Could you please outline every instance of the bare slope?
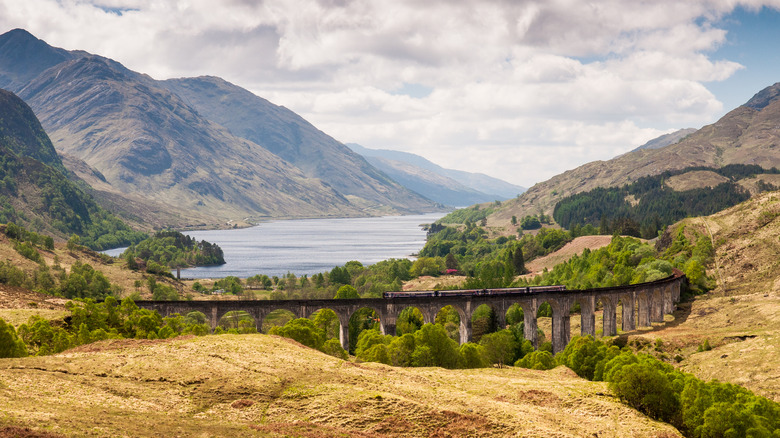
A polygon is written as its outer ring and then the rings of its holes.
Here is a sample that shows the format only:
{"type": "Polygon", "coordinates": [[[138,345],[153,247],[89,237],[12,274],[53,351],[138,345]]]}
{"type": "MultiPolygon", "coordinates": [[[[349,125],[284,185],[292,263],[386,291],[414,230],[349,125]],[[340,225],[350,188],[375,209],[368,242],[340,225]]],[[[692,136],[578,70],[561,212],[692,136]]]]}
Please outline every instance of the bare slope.
{"type": "Polygon", "coordinates": [[[162,341],[131,340],[98,342],[51,357],[0,360],[0,407],[5,425],[34,427],[68,435],[89,433],[104,436],[392,436],[401,437],[440,436],[514,436],[537,437],[626,436],[638,437],[679,436],[671,427],[654,422],[615,401],[604,384],[584,381],[563,367],[546,372],[518,369],[447,370],[436,368],[402,369],[372,363],[358,364],[335,359],[283,338],[260,335],[224,335],[162,341]]]}
{"type": "Polygon", "coordinates": [[[693,166],[720,167],[727,164],[755,164],[768,168],[780,166],[780,153],[777,148],[780,143],[780,132],[775,128],[780,121],[779,83],[759,92],[752,100],[728,113],[715,123],[704,127],[675,144],[658,149],[641,149],[620,156],[608,161],[595,161],[565,172],[546,181],[536,184],[518,198],[505,202],[499,210],[488,218],[489,226],[510,228],[509,223],[513,215],[519,218],[542,211],[550,216],[556,203],[563,197],[601,187],[621,186],[644,176],[655,175],[667,170],[677,170],[693,166]]]}
{"type": "Polygon", "coordinates": [[[611,242],[612,236],[607,236],[597,235],[595,236],[581,236],[576,238],[557,251],[542,257],[533,260],[526,264],[526,268],[531,275],[536,275],[541,274],[544,269],[551,269],[558,264],[568,261],[572,256],[580,254],[586,249],[595,250],[607,246],[611,242]]]}

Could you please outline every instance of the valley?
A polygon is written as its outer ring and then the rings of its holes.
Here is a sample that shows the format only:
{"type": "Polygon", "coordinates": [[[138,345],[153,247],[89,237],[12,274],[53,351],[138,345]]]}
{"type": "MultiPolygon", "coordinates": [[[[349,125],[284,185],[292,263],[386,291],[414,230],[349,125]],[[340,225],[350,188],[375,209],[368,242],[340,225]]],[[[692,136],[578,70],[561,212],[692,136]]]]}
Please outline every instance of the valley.
{"type": "Polygon", "coordinates": [[[0,35],[0,304],[0,437],[9,436],[432,436],[634,436],[638,437],[777,436],[780,432],[780,158],[780,83],[765,88],[711,125],[668,133],[611,160],[590,162],[526,189],[484,174],[444,168],[416,154],[344,144],[294,112],[215,75],[158,80],[97,54],[54,47],[21,28],[0,35]],[[248,312],[232,307],[237,300],[345,300],[339,311],[296,307],[294,311],[248,312]],[[633,294],[541,299],[483,297],[508,288],[564,294],[632,286],[633,294]],[[218,301],[231,311],[204,310],[162,315],[142,302],[218,301]],[[388,292],[421,291],[433,300],[462,292],[465,304],[432,302],[397,309],[388,292]],[[360,299],[382,300],[392,311],[373,309],[360,299]],[[192,279],[176,279],[176,268],[193,269],[192,279]],[[270,230],[263,239],[252,234],[260,221],[270,230]],[[96,251],[129,246],[116,258],[96,251]],[[684,276],[681,302],[663,301],[673,296],[684,276]]]}

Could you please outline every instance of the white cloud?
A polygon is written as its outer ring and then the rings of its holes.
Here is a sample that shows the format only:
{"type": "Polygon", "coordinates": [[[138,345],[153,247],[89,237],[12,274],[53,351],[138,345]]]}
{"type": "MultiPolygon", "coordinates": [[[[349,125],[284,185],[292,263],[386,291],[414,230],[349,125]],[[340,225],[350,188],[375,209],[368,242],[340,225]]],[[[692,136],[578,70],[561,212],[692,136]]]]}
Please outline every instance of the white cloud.
{"type": "Polygon", "coordinates": [[[706,124],[724,108],[704,83],[726,79],[743,66],[734,61],[712,59],[710,54],[729,38],[718,22],[738,5],[759,10],[762,4],[780,8],[780,2],[719,0],[679,1],[563,0],[498,0],[469,2],[398,0],[394,1],[348,0],[233,0],[217,3],[206,0],[155,1],[151,0],[0,0],[0,33],[20,26],[55,46],[89,51],[116,59],[128,67],[161,78],[208,74],[220,76],[297,112],[339,140],[416,152],[444,166],[492,174],[526,186],[588,161],[613,157],[671,129],[706,124]],[[414,98],[397,91],[416,88],[432,92],[414,98]]]}

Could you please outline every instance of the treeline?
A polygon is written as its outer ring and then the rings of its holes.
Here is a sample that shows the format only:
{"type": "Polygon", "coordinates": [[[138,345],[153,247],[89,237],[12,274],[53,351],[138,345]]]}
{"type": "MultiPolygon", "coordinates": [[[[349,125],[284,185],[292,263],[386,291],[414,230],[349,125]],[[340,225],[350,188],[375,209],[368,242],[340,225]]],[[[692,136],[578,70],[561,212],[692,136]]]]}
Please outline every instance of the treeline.
{"type": "MultiPolygon", "coordinates": [[[[69,273],[60,265],[59,258],[55,254],[52,267],[46,264],[39,250],[51,251],[54,247],[53,240],[50,236],[46,236],[30,231],[13,223],[8,223],[5,227],[3,232],[12,241],[14,249],[25,258],[37,263],[37,266],[33,272],[27,272],[8,261],[0,261],[0,284],[6,284],[66,298],[83,298],[102,299],[111,294],[120,294],[120,287],[111,284],[107,278],[99,271],[94,269],[90,264],[77,261],[72,265],[69,273]]],[[[71,243],[68,249],[75,250],[75,244],[71,243]]]]}
{"type": "Polygon", "coordinates": [[[0,223],[15,222],[43,231],[56,231],[65,236],[76,234],[80,236],[82,244],[94,250],[100,250],[137,243],[148,236],[144,233],[133,231],[128,225],[101,207],[79,187],[58,170],[31,158],[18,156],[5,147],[0,147],[0,223]],[[19,211],[14,206],[14,200],[20,199],[20,187],[24,187],[24,197],[28,201],[18,202],[26,211],[19,211]]]}
{"type": "MultiPolygon", "coordinates": [[[[751,195],[736,182],[742,179],[764,173],[779,173],[776,168],[767,170],[755,165],[732,164],[721,168],[692,167],[676,171],[668,171],[656,176],[644,177],[622,187],[600,188],[566,197],[556,204],[553,214],[555,221],[563,227],[569,229],[585,225],[599,227],[600,234],[620,234],[646,238],[653,238],[668,225],[686,217],[709,215],[747,200],[751,195]],[[701,188],[678,192],[673,190],[664,183],[669,177],[697,170],[709,170],[732,180],[711,188],[701,188]]],[[[772,189],[771,185],[763,184],[763,189],[772,189]]]]}
{"type": "MultiPolygon", "coordinates": [[[[610,388],[621,401],[654,419],[672,424],[687,437],[770,437],[780,435],[780,405],[739,386],[715,381],[705,382],[691,375],[675,370],[672,366],[646,354],[636,354],[627,346],[619,346],[619,340],[602,342],[591,337],[575,337],[562,352],[552,355],[548,343],[536,351],[529,341],[518,337],[518,331],[508,329],[482,335],[479,341],[460,345],[449,336],[441,323],[423,325],[399,336],[382,335],[377,329],[366,330],[361,333],[354,350],[357,360],[383,363],[394,366],[438,366],[452,369],[510,365],[544,371],[562,365],[567,366],[581,377],[589,380],[609,382],[610,388]]],[[[272,333],[292,338],[308,346],[324,351],[337,351],[331,355],[345,357],[336,339],[327,337],[328,318],[314,317],[292,320],[282,327],[273,328],[272,333]]]]}
{"type": "Polygon", "coordinates": [[[118,302],[113,296],[107,296],[105,301],[97,303],[91,299],[71,301],[67,304],[67,308],[72,314],[63,321],[50,321],[37,316],[31,317],[27,323],[20,325],[17,331],[0,318],[0,339],[7,339],[13,351],[4,356],[0,347],[0,357],[22,357],[29,355],[45,355],[58,353],[77,346],[107,339],[162,339],[188,334],[201,336],[211,333],[205,315],[199,312],[192,312],[185,316],[175,315],[163,318],[155,311],[138,308],[130,297],[118,302]]]}
{"type": "MultiPolygon", "coordinates": [[[[361,361],[378,362],[395,366],[412,366],[419,367],[436,366],[453,369],[486,367],[493,365],[510,365],[535,350],[529,340],[522,339],[522,322],[510,320],[520,327],[481,334],[476,342],[471,342],[459,345],[446,325],[451,322],[445,309],[437,319],[437,323],[429,324],[422,324],[422,315],[414,315],[412,310],[408,309],[399,318],[397,326],[399,336],[381,335],[376,322],[370,328],[360,331],[356,339],[351,339],[350,351],[361,361]]],[[[289,337],[313,348],[325,350],[330,354],[341,349],[337,338],[338,334],[331,329],[328,337],[329,318],[338,329],[338,319],[333,313],[330,317],[314,315],[310,318],[302,318],[291,320],[283,326],[273,328],[270,333],[289,337]]],[[[542,351],[551,352],[551,344],[543,342],[542,351]]],[[[319,312],[332,312],[327,309],[319,312]]]]}
{"type": "Polygon", "coordinates": [[[614,236],[609,245],[597,250],[586,249],[579,255],[574,255],[567,261],[556,265],[553,269],[538,276],[529,281],[521,280],[514,285],[564,285],[568,288],[577,290],[633,284],[658,280],[672,275],[674,267],[686,273],[690,290],[697,294],[713,287],[713,280],[706,275],[705,266],[712,261],[713,253],[712,243],[708,237],[681,226],[673,235],[667,234],[657,249],[632,237],[614,236]]]}
{"type": "Polygon", "coordinates": [[[194,289],[203,292],[220,290],[250,299],[257,298],[258,290],[271,292],[266,295],[271,299],[332,299],[340,288],[345,285],[353,286],[361,298],[377,298],[382,297],[383,292],[402,290],[402,282],[410,280],[413,272],[417,271],[424,263],[413,262],[407,259],[388,259],[366,267],[358,261],[351,261],[342,266],[336,266],[329,272],[297,276],[291,272],[281,276],[270,276],[258,274],[243,280],[237,277],[230,276],[215,282],[211,289],[207,289],[197,281],[193,285],[194,289]]]}
{"type": "Polygon", "coordinates": [[[435,222],[435,225],[450,224],[465,224],[468,222],[475,223],[479,223],[486,219],[491,214],[495,211],[495,207],[501,206],[501,201],[497,201],[491,206],[481,208],[479,204],[469,208],[457,209],[441,218],[435,222]]]}
{"type": "Polygon", "coordinates": [[[164,230],[156,232],[153,236],[127,248],[121,256],[127,260],[129,267],[136,268],[135,263],[136,258],[144,260],[147,264],[151,261],[163,267],[174,268],[217,265],[225,264],[223,252],[219,246],[203,240],[199,242],[191,237],[174,230],[164,230]]]}

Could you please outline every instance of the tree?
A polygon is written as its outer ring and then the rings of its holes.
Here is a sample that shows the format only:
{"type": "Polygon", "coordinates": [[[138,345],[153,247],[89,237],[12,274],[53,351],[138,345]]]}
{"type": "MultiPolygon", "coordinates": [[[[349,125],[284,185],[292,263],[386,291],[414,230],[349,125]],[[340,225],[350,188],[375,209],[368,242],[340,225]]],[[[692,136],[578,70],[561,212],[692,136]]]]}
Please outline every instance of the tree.
{"type": "Polygon", "coordinates": [[[338,339],[329,339],[322,344],[321,351],[324,353],[337,358],[344,360],[348,360],[349,356],[347,352],[343,349],[338,339]]]}
{"type": "Polygon", "coordinates": [[[331,284],[335,284],[348,285],[351,283],[351,278],[349,272],[346,268],[341,268],[337,266],[332,269],[329,275],[329,280],[331,284]]]}
{"type": "Polygon", "coordinates": [[[450,253],[446,256],[445,261],[445,265],[446,269],[450,270],[452,269],[456,270],[460,267],[459,266],[458,262],[453,253],[450,253]]]}
{"type": "Polygon", "coordinates": [[[484,348],[485,356],[489,362],[501,366],[505,364],[512,364],[516,357],[519,345],[513,333],[508,330],[502,330],[497,332],[483,335],[479,342],[484,348]]]}
{"type": "Polygon", "coordinates": [[[357,291],[353,286],[349,285],[344,285],[339,288],[333,299],[356,299],[360,298],[360,297],[357,291]]]}
{"type": "Polygon", "coordinates": [[[462,364],[462,358],[459,353],[459,347],[457,342],[449,338],[443,327],[437,324],[426,324],[414,334],[415,344],[415,349],[412,360],[415,366],[439,366],[447,368],[460,368],[462,364]]]}
{"type": "Polygon", "coordinates": [[[525,368],[539,370],[548,370],[554,368],[556,364],[554,357],[550,352],[542,350],[538,350],[526,355],[515,363],[515,366],[525,368]]]}
{"type": "Polygon", "coordinates": [[[619,398],[631,406],[655,419],[669,422],[679,410],[680,404],[665,374],[648,363],[637,363],[624,366],[613,376],[610,386],[619,398]]]}
{"type": "Polygon", "coordinates": [[[323,330],[326,336],[326,339],[339,338],[339,333],[340,323],[338,317],[334,311],[329,309],[320,309],[312,315],[312,321],[317,327],[323,330]]]}
{"type": "Polygon", "coordinates": [[[529,215],[523,218],[520,225],[523,230],[532,230],[541,228],[541,223],[538,217],[529,215]]]}
{"type": "Polygon", "coordinates": [[[460,353],[463,358],[465,368],[482,368],[487,366],[488,364],[486,357],[485,347],[474,343],[469,342],[460,346],[460,353]]]}
{"type": "Polygon", "coordinates": [[[401,311],[396,322],[396,334],[399,336],[409,333],[413,333],[420,329],[424,322],[423,316],[420,310],[415,307],[409,307],[401,311]]]}
{"type": "Polygon", "coordinates": [[[27,349],[23,341],[18,337],[14,327],[7,323],[0,317],[0,358],[24,357],[28,355],[27,349]]]}
{"type": "Polygon", "coordinates": [[[278,335],[293,339],[311,348],[317,349],[321,349],[325,341],[325,331],[314,325],[313,321],[307,318],[298,318],[290,321],[283,326],[275,326],[268,333],[278,335]]]}
{"type": "Polygon", "coordinates": [[[517,275],[521,275],[527,273],[524,265],[524,259],[523,255],[522,246],[517,246],[512,256],[512,260],[516,276],[517,275]]]}
{"type": "Polygon", "coordinates": [[[79,236],[75,234],[73,234],[68,240],[66,245],[68,250],[73,251],[79,247],[81,242],[81,240],[79,236]]]}
{"type": "Polygon", "coordinates": [[[411,265],[410,274],[412,277],[429,276],[439,276],[443,270],[444,272],[444,264],[440,258],[436,257],[420,257],[411,265]]]}

